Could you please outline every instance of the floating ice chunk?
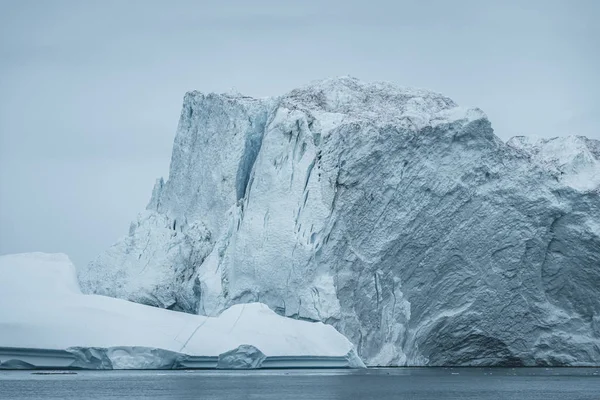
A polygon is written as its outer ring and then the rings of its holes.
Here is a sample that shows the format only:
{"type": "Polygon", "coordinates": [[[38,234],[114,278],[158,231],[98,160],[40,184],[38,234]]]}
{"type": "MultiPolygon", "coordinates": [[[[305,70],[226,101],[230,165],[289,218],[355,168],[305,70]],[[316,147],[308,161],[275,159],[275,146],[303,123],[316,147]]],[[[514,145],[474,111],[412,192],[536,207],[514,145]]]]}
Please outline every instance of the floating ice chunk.
{"type": "Polygon", "coordinates": [[[136,369],[205,368],[260,368],[263,362],[274,356],[282,367],[294,367],[299,363],[313,367],[359,367],[353,345],[331,326],[286,318],[276,314],[266,306],[258,303],[233,306],[218,317],[207,317],[166,310],[102,296],[81,294],[76,284],[74,267],[66,256],[35,253],[0,256],[0,364],[0,368],[62,367],[101,369],[136,369]]]}

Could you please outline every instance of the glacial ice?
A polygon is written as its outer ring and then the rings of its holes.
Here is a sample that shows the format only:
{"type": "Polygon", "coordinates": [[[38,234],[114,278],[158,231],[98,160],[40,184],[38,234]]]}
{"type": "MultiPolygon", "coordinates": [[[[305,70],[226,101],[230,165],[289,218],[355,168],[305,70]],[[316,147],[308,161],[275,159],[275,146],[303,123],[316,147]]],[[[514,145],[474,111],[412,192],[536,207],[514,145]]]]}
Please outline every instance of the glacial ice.
{"type": "Polygon", "coordinates": [[[219,355],[217,366],[217,368],[226,369],[255,369],[262,365],[266,357],[259,349],[251,345],[242,345],[234,349],[219,355]]]}
{"type": "Polygon", "coordinates": [[[510,146],[522,150],[537,163],[557,176],[563,183],[580,191],[597,191],[600,187],[600,142],[581,136],[558,137],[549,139],[519,136],[511,139],[506,143],[510,146]]]}
{"type": "Polygon", "coordinates": [[[223,368],[261,368],[264,364],[277,367],[307,366],[312,367],[361,367],[365,365],[356,357],[353,345],[331,326],[320,323],[312,323],[281,317],[261,303],[235,305],[225,310],[217,317],[207,317],[166,310],[102,296],[81,294],[77,284],[75,268],[66,255],[58,254],[28,253],[0,256],[0,368],[58,368],[122,369],[223,368]]]}
{"type": "Polygon", "coordinates": [[[253,99],[242,95],[186,93],[175,140],[168,179],[157,181],[148,207],[131,226],[130,234],[77,272],[84,291],[212,317],[232,305],[261,301],[282,316],[331,324],[355,344],[359,354],[368,365],[600,365],[600,143],[581,137],[535,140],[519,137],[505,143],[495,135],[485,114],[477,108],[462,108],[445,96],[430,91],[402,88],[388,83],[368,83],[347,77],[316,82],[274,99],[253,99]]]}

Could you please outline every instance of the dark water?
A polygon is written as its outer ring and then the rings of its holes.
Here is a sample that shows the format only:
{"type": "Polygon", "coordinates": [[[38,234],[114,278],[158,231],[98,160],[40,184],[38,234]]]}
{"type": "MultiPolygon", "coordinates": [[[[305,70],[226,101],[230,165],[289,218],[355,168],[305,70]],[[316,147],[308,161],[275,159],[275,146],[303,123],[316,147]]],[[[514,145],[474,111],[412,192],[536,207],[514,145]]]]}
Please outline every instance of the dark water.
{"type": "Polygon", "coordinates": [[[243,372],[221,371],[88,371],[67,375],[46,374],[41,375],[26,371],[0,371],[0,399],[138,399],[277,399],[344,399],[412,399],[416,400],[435,399],[471,399],[475,400],[500,399],[538,400],[600,400],[600,368],[547,369],[543,368],[501,369],[442,369],[403,368],[399,369],[374,369],[354,371],[344,370],[284,370],[243,372]]]}

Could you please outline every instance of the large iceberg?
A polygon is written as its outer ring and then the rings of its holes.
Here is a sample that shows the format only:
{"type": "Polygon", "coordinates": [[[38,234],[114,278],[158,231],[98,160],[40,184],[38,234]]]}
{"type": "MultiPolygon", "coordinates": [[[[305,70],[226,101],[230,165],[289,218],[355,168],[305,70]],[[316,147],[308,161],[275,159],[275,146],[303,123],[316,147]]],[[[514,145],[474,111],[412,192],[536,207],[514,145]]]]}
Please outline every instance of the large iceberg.
{"type": "Polygon", "coordinates": [[[331,326],[290,319],[277,315],[264,304],[254,303],[232,306],[217,317],[207,317],[166,310],[103,296],[82,294],[77,283],[75,269],[67,256],[60,254],[31,253],[0,256],[0,364],[0,368],[49,368],[64,367],[101,369],[194,368],[224,368],[231,369],[287,367],[359,367],[364,366],[357,356],[351,343],[331,326]]]}
{"type": "Polygon", "coordinates": [[[587,365],[600,364],[600,146],[597,141],[576,137],[552,140],[517,138],[505,143],[495,135],[485,114],[477,108],[463,108],[441,94],[345,77],[317,82],[276,98],[258,99],[229,94],[186,93],[174,145],[168,181],[157,180],[148,207],[131,225],[129,234],[78,272],[84,291],[118,297],[149,305],[213,317],[234,304],[263,302],[282,316],[331,324],[355,344],[368,365],[587,365]]]}

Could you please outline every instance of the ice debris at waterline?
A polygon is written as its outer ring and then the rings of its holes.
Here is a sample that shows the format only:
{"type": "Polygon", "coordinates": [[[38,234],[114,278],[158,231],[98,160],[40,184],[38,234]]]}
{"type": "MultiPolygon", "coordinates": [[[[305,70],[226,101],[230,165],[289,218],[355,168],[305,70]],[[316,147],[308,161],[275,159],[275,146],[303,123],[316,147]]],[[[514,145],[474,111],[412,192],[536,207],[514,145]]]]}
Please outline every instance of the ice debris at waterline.
{"type": "Polygon", "coordinates": [[[577,136],[546,140],[516,138],[505,143],[495,135],[485,114],[480,109],[460,107],[448,97],[429,91],[402,88],[386,83],[365,83],[350,77],[320,81],[276,98],[260,99],[228,94],[186,93],[175,139],[168,181],[158,180],[148,206],[131,225],[129,234],[78,273],[85,291],[203,315],[216,315],[233,304],[261,301],[283,316],[330,323],[356,345],[359,355],[370,365],[600,365],[600,142],[577,136]]]}
{"type": "Polygon", "coordinates": [[[350,342],[331,326],[286,318],[276,314],[263,304],[254,303],[232,306],[216,317],[207,317],[166,310],[103,296],[82,294],[77,283],[75,269],[67,256],[59,254],[32,253],[0,256],[0,368],[61,368],[128,369],[215,368],[229,369],[295,367],[364,367],[350,342]]]}

